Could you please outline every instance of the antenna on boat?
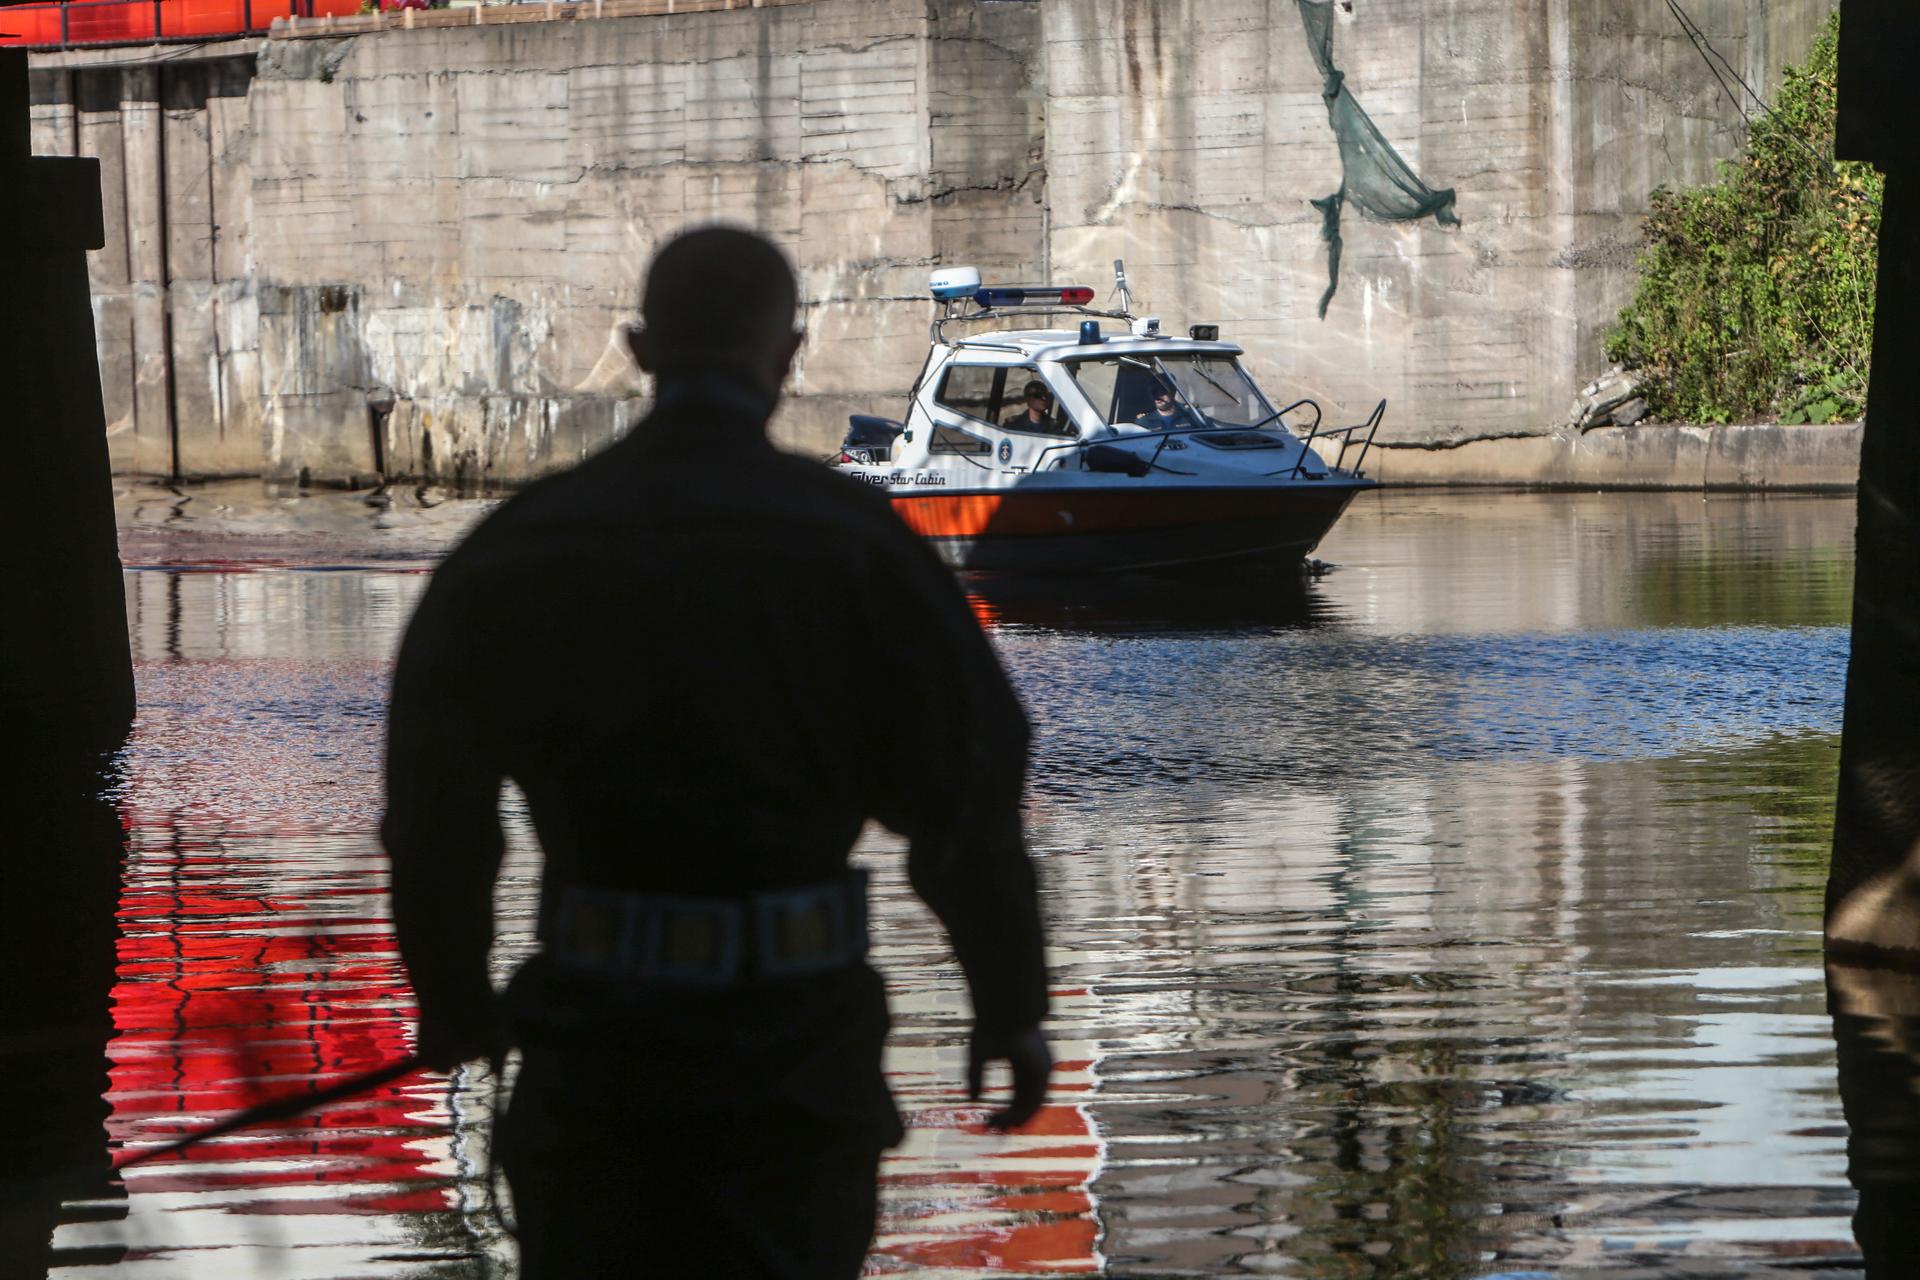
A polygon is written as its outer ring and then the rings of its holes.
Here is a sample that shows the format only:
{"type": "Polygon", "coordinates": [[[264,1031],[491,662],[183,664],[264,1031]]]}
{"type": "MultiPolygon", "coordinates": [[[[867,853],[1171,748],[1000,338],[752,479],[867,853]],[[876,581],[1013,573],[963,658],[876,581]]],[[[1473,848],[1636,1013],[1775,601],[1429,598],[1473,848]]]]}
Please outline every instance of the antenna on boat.
{"type": "Polygon", "coordinates": [[[1120,312],[1130,314],[1132,306],[1130,291],[1123,260],[1115,259],[1113,263],[1115,280],[1114,291],[1120,298],[1120,312]]]}

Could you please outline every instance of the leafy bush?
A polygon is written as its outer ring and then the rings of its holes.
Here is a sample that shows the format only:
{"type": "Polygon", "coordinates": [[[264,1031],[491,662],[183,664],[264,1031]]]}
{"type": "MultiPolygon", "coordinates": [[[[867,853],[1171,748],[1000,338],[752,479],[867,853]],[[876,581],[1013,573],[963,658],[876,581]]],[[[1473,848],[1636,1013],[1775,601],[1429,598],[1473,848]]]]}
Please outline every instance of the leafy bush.
{"type": "Polygon", "coordinates": [[[1690,190],[1653,192],[1635,296],[1606,338],[1607,356],[1639,372],[1652,413],[1670,421],[1723,422],[1777,416],[1785,423],[1823,422],[1860,416],[1866,402],[1882,180],[1866,163],[1827,163],[1833,150],[1838,14],[1833,15],[1802,67],[1788,68],[1770,114],[1754,119],[1743,154],[1721,166],[1719,182],[1690,190]]]}

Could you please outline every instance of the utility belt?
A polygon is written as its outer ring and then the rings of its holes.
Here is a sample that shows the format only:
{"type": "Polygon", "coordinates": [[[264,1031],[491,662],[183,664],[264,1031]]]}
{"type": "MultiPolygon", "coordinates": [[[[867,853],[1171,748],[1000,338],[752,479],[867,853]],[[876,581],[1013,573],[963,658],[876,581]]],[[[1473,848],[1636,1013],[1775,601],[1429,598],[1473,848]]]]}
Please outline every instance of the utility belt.
{"type": "Polygon", "coordinates": [[[565,884],[550,893],[540,932],[544,954],[556,973],[659,985],[717,987],[754,980],[805,977],[844,969],[858,962],[868,951],[865,871],[851,870],[842,878],[816,885],[730,897],[703,897],[625,892],[565,884]]]}

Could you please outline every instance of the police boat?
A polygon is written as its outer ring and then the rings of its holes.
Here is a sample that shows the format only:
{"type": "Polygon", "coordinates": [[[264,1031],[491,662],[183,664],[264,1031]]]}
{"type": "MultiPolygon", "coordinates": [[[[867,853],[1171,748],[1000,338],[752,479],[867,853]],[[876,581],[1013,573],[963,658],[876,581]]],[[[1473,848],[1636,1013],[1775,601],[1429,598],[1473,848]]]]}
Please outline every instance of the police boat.
{"type": "Polygon", "coordinates": [[[1241,346],[1220,339],[1217,325],[1195,324],[1183,338],[1163,331],[1158,316],[1133,314],[1122,262],[1115,262],[1118,309],[1093,309],[1093,289],[1082,286],[982,286],[977,268],[948,268],[933,273],[930,288],[940,312],[930,328],[930,352],[910,391],[904,420],[852,414],[846,438],[829,463],[853,480],[886,490],[898,515],[956,568],[1000,572],[1075,574],[1299,561],[1313,551],[1357,492],[1378,486],[1362,470],[1387,402],[1356,426],[1327,428],[1311,398],[1275,407],[1240,364],[1241,346]]]}

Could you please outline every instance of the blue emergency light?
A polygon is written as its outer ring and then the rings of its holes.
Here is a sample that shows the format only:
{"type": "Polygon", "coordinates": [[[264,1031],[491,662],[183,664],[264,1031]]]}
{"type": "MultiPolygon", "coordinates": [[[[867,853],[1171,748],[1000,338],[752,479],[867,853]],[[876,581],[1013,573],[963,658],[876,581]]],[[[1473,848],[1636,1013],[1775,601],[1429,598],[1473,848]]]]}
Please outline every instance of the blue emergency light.
{"type": "Polygon", "coordinates": [[[973,296],[977,304],[983,308],[1012,307],[1027,305],[1056,305],[1083,306],[1092,303],[1094,292],[1090,287],[1076,286],[991,286],[978,289],[973,296]]]}

